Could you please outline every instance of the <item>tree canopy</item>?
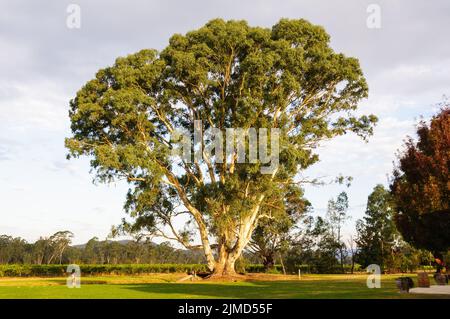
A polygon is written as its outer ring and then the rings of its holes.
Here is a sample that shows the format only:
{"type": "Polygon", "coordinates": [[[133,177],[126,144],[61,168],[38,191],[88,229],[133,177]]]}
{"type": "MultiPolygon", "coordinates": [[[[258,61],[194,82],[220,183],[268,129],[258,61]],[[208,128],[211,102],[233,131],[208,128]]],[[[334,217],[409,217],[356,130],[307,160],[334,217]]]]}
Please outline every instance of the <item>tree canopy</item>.
{"type": "Polygon", "coordinates": [[[400,239],[400,238],[393,219],[393,200],[391,195],[387,189],[385,189],[383,185],[379,184],[374,188],[367,201],[365,216],[356,222],[356,227],[358,235],[356,239],[358,250],[356,256],[356,261],[365,267],[371,264],[376,264],[380,266],[382,270],[391,269],[393,268],[394,251],[400,239]]]}
{"type": "Polygon", "coordinates": [[[405,145],[405,149],[399,156],[399,162],[394,171],[391,190],[396,203],[396,211],[395,220],[398,228],[406,241],[419,248],[423,248],[437,252],[446,252],[450,247],[450,184],[449,180],[450,162],[450,109],[448,105],[444,105],[439,113],[432,118],[429,124],[424,121],[420,122],[417,129],[418,141],[408,138],[405,145]]]}
{"type": "MultiPolygon", "coordinates": [[[[273,218],[267,207],[277,206],[278,210],[285,211],[286,207],[281,199],[289,188],[302,187],[295,182],[296,174],[319,160],[314,150],[322,141],[353,131],[364,139],[371,134],[376,116],[354,116],[358,102],[368,94],[368,88],[357,59],[333,51],[329,44],[329,36],[322,27],[314,25],[303,19],[297,20],[282,19],[271,28],[251,27],[244,21],[226,21],[216,18],[200,28],[184,35],[176,34],[171,37],[168,46],[161,51],[146,49],[125,57],[118,58],[113,66],[99,70],[94,78],[85,84],[71,102],[70,113],[72,136],[66,139],[66,145],[70,152],[69,157],[90,156],[92,168],[98,181],[108,182],[118,179],[126,179],[130,186],[124,209],[135,219],[134,229],[145,229],[163,237],[176,240],[188,248],[197,248],[195,241],[199,239],[210,269],[217,274],[234,273],[234,263],[243,251],[259,221],[264,218],[273,218]],[[176,141],[172,139],[177,130],[193,131],[194,121],[200,121],[203,132],[213,127],[223,131],[228,128],[242,128],[246,134],[251,128],[279,129],[279,163],[270,174],[261,174],[262,160],[250,162],[247,156],[245,163],[238,162],[236,150],[225,163],[217,160],[217,155],[194,157],[192,162],[170,155],[176,141]],[[174,217],[187,214],[194,226],[179,230],[173,222],[174,217]]],[[[201,142],[206,147],[213,142],[206,139],[201,142]]]]}
{"type": "Polygon", "coordinates": [[[332,236],[334,240],[338,246],[339,255],[342,271],[344,267],[345,249],[345,244],[342,240],[342,228],[346,221],[349,217],[347,213],[349,206],[347,193],[343,191],[337,196],[336,200],[332,198],[328,201],[327,212],[327,218],[329,221],[332,236]]]}

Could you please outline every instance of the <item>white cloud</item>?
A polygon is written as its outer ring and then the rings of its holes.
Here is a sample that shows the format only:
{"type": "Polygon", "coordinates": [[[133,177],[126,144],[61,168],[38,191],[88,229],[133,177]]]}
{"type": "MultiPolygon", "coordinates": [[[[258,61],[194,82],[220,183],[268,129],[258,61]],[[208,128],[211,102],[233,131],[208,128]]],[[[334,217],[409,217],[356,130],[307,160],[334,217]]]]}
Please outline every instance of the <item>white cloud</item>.
{"type": "MultiPolygon", "coordinates": [[[[70,30],[65,27],[66,7],[71,1],[32,1],[10,1],[0,12],[0,152],[0,190],[5,196],[0,210],[13,212],[3,218],[4,225],[0,231],[22,236],[30,234],[30,238],[51,233],[69,222],[81,242],[101,232],[106,232],[123,217],[122,205],[126,190],[124,186],[114,189],[92,186],[88,160],[65,162],[63,142],[69,131],[68,103],[75,93],[99,68],[111,65],[116,57],[131,53],[143,48],[163,48],[173,33],[183,33],[199,27],[212,18],[247,19],[251,24],[269,27],[282,17],[303,18],[324,26],[331,37],[334,50],[359,58],[369,85],[369,99],[361,103],[360,114],[376,114],[381,119],[368,145],[353,135],[341,137],[327,143],[320,149],[321,162],[305,172],[309,176],[321,176],[352,175],[355,179],[349,193],[355,214],[361,213],[368,194],[376,183],[386,183],[386,175],[391,172],[395,153],[405,136],[414,134],[414,123],[421,114],[427,117],[436,110],[435,103],[439,102],[443,94],[449,95],[450,71],[450,42],[445,40],[450,26],[448,1],[419,2],[379,0],[382,10],[382,29],[370,31],[366,26],[367,6],[372,0],[336,1],[211,1],[190,2],[171,0],[146,2],[138,1],[76,1],[82,7],[82,27],[78,30],[70,30]]],[[[341,190],[342,186],[329,186],[306,190],[315,207],[325,207],[329,197],[341,190]]]]}
{"type": "Polygon", "coordinates": [[[374,132],[368,143],[364,142],[355,135],[342,136],[323,144],[319,151],[320,161],[305,172],[309,177],[326,176],[330,179],[341,174],[345,176],[352,176],[354,179],[350,188],[336,184],[319,187],[312,187],[306,184],[306,196],[312,203],[314,208],[321,208],[315,212],[320,215],[324,214],[327,200],[344,190],[348,192],[351,206],[349,213],[352,218],[345,227],[347,237],[353,231],[356,220],[362,217],[368,195],[376,184],[388,185],[388,179],[392,172],[397,150],[401,149],[406,135],[414,135],[415,120],[401,120],[397,118],[387,116],[381,118],[374,132]]]}
{"type": "Polygon", "coordinates": [[[12,83],[4,81],[0,82],[3,92],[8,91],[13,93],[9,96],[7,95],[0,99],[0,120],[2,124],[1,130],[8,128],[13,131],[25,131],[33,129],[42,130],[61,130],[68,126],[67,120],[68,110],[69,96],[65,94],[59,83],[47,80],[42,82],[24,83],[12,83]]]}
{"type": "Polygon", "coordinates": [[[396,152],[400,149],[406,136],[414,134],[414,126],[415,122],[411,120],[401,120],[391,117],[381,118],[375,129],[374,134],[367,143],[363,141],[355,135],[350,135],[342,136],[322,144],[318,151],[321,161],[307,171],[310,176],[313,174],[320,176],[326,175],[336,176],[340,174],[353,176],[356,179],[362,179],[374,177],[378,180],[382,180],[386,175],[391,173],[392,169],[392,161],[394,161],[396,152]]]}
{"type": "Polygon", "coordinates": [[[69,175],[77,176],[81,176],[80,167],[73,161],[65,160],[67,161],[54,161],[50,163],[47,167],[49,170],[57,173],[64,172],[71,174],[69,175]]]}

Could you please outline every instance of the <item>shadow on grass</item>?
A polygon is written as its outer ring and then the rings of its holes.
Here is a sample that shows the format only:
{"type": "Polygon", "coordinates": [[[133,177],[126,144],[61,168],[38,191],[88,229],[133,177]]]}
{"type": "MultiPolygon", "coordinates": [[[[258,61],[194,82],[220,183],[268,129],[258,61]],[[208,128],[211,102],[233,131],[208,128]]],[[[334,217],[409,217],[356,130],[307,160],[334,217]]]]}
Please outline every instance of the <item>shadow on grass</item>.
{"type": "Polygon", "coordinates": [[[284,298],[318,298],[322,299],[337,298],[350,299],[373,298],[415,298],[415,296],[408,295],[406,296],[398,294],[392,287],[387,287],[383,289],[368,289],[364,283],[354,282],[319,282],[311,281],[297,282],[289,281],[277,282],[271,281],[269,282],[251,282],[223,283],[176,283],[166,284],[162,283],[146,284],[135,284],[123,286],[123,289],[129,289],[143,293],[148,293],[148,298],[192,298],[265,298],[269,299],[284,298]]]}

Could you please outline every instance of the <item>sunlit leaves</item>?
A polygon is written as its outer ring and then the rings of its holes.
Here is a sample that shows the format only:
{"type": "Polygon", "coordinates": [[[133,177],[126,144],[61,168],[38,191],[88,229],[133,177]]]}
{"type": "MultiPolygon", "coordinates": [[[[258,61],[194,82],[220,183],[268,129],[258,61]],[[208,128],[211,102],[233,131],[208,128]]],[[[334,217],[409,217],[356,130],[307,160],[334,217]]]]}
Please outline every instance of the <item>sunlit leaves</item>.
{"type": "MultiPolygon", "coordinates": [[[[96,77],[86,83],[71,102],[70,115],[73,136],[65,140],[71,156],[89,155],[98,181],[109,182],[116,179],[125,179],[131,184],[125,208],[143,226],[147,220],[154,228],[158,223],[169,225],[168,219],[180,212],[180,199],[200,211],[212,235],[225,238],[231,245],[236,239],[236,230],[240,227],[253,230],[242,224],[244,219],[255,212],[261,213],[270,201],[280,204],[279,214],[287,214],[289,209],[284,197],[291,193],[287,187],[300,171],[320,160],[315,151],[321,141],[350,132],[365,138],[370,135],[377,120],[375,116],[357,116],[353,114],[360,100],[368,96],[367,85],[357,59],[336,53],[329,45],[329,36],[322,27],[314,25],[305,20],[281,20],[271,28],[252,27],[245,21],[227,21],[215,19],[198,29],[184,35],[176,34],[171,37],[168,46],[161,51],[145,50],[117,59],[114,65],[97,71],[96,77]],[[176,128],[191,131],[195,120],[202,120],[204,130],[214,127],[224,130],[228,128],[276,128],[280,130],[280,166],[275,176],[260,174],[261,163],[218,163],[213,158],[208,168],[205,160],[194,163],[183,163],[170,157],[171,143],[170,136],[176,128]],[[265,197],[263,204],[257,202],[265,197]]],[[[179,234],[181,240],[187,240],[189,230],[179,234]]],[[[296,202],[294,198],[289,198],[290,203],[296,202]]]]}
{"type": "Polygon", "coordinates": [[[417,131],[419,138],[417,142],[410,138],[406,142],[404,151],[400,153],[398,165],[394,171],[391,190],[396,202],[396,222],[405,239],[417,246],[432,249],[445,249],[450,246],[448,231],[450,224],[450,186],[449,181],[450,173],[450,110],[448,106],[444,106],[440,112],[432,118],[429,125],[423,121],[419,124],[417,131]]]}

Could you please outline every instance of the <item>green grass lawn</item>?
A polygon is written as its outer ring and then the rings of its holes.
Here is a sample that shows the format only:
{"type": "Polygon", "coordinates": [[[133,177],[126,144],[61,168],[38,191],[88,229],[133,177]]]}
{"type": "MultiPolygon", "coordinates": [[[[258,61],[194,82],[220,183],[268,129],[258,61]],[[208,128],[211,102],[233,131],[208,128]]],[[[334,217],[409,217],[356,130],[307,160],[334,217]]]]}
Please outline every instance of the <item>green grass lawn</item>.
{"type": "Polygon", "coordinates": [[[248,280],[236,282],[199,281],[178,283],[177,280],[184,276],[183,274],[156,274],[143,276],[111,276],[82,278],[81,288],[75,288],[69,289],[65,284],[65,278],[0,278],[0,298],[157,298],[181,298],[185,299],[194,298],[446,298],[450,298],[450,296],[401,294],[397,292],[395,285],[395,279],[399,275],[383,275],[381,289],[367,289],[366,284],[367,275],[315,275],[303,276],[300,281],[294,276],[259,275],[248,280]]]}

